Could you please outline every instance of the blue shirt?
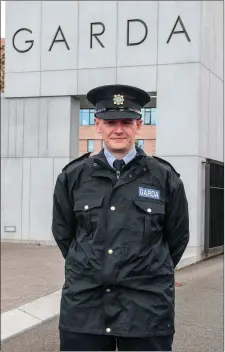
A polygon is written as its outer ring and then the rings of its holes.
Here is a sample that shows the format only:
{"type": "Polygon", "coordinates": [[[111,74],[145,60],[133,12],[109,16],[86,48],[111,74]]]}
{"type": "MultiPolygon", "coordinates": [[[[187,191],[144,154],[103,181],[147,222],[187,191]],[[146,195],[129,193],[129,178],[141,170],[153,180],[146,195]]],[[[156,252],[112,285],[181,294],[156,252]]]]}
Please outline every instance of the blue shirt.
{"type": "MultiPolygon", "coordinates": [[[[126,165],[129,162],[136,156],[137,152],[135,146],[122,158],[124,161],[126,165]]],[[[113,168],[113,163],[116,159],[116,157],[114,157],[104,146],[104,153],[107,160],[110,166],[113,168]]]]}

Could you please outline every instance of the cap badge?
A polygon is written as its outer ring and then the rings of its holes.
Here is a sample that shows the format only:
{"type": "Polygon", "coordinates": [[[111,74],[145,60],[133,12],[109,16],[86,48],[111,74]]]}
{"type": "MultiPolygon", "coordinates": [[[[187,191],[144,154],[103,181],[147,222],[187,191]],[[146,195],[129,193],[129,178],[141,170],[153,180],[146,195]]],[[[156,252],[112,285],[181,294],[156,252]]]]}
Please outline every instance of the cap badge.
{"type": "Polygon", "coordinates": [[[119,95],[114,95],[114,96],[113,100],[115,105],[122,105],[124,103],[124,99],[123,95],[117,94],[119,95]]]}

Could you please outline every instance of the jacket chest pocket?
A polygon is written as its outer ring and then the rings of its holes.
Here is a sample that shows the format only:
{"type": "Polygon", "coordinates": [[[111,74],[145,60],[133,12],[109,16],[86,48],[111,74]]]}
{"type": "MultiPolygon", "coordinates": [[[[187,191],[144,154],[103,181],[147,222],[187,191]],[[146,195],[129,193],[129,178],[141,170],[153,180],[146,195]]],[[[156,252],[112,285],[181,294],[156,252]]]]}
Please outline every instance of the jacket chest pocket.
{"type": "Polygon", "coordinates": [[[87,200],[83,199],[78,201],[75,201],[74,206],[74,210],[77,222],[79,226],[80,227],[86,230],[87,232],[92,233],[98,226],[99,221],[101,217],[101,213],[100,208],[102,208],[103,200],[103,195],[102,197],[94,198],[88,198],[87,200]]]}
{"type": "Polygon", "coordinates": [[[158,203],[150,201],[145,201],[134,199],[133,200],[138,216],[138,218],[142,221],[141,225],[143,233],[143,238],[147,239],[154,234],[161,232],[162,232],[164,223],[165,213],[165,204],[161,203],[158,203]]]}

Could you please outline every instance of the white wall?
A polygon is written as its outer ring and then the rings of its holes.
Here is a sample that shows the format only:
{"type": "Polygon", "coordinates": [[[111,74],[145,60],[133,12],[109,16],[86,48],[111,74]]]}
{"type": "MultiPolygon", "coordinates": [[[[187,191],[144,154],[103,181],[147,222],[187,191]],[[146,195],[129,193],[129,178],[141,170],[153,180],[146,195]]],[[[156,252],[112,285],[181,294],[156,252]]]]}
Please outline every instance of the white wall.
{"type": "MultiPolygon", "coordinates": [[[[200,62],[201,22],[201,1],[138,1],[138,7],[136,1],[33,1],[9,1],[6,7],[6,74],[5,97],[12,97],[75,95],[82,95],[87,93],[89,89],[99,85],[119,83],[130,84],[143,88],[150,92],[156,90],[158,65],[196,62],[200,62]],[[144,42],[139,45],[127,46],[127,22],[131,19],[140,19],[146,23],[148,30],[148,34],[144,42]],[[90,48],[90,22],[102,22],[105,26],[105,31],[99,38],[103,44],[104,48],[93,38],[93,48],[90,48]],[[167,41],[178,16],[180,16],[191,40],[189,43],[184,34],[174,34],[168,44],[167,41]],[[12,47],[12,37],[19,28],[29,28],[33,33],[23,32],[17,35],[15,40],[16,46],[22,50],[27,48],[31,45],[24,40],[34,40],[33,47],[28,52],[19,53],[12,47]],[[60,25],[70,49],[69,51],[64,43],[56,43],[50,52],[50,47],[59,25],[60,25]]],[[[143,38],[145,31],[143,24],[133,21],[130,25],[130,43],[138,42],[143,38]]],[[[94,26],[95,33],[102,30],[102,26],[94,26]]],[[[175,30],[180,30],[182,26],[178,24],[175,30]]],[[[57,38],[62,39],[60,33],[57,38]]]]}
{"type": "Polygon", "coordinates": [[[203,160],[199,154],[199,138],[200,132],[198,127],[199,123],[199,108],[200,102],[199,98],[200,86],[200,64],[196,63],[197,64],[167,65],[159,67],[157,94],[158,94],[157,105],[158,108],[157,113],[158,118],[157,123],[157,131],[156,146],[157,154],[170,162],[181,175],[181,179],[183,180],[189,204],[190,224],[190,241],[185,256],[194,258],[198,255],[197,251],[201,241],[199,228],[200,224],[199,219],[202,215],[198,212],[204,212],[204,205],[199,206],[198,200],[199,198],[199,189],[203,186],[199,182],[199,173],[204,171],[199,168],[203,160]]]}
{"type": "Polygon", "coordinates": [[[1,204],[2,220],[1,225],[2,239],[32,240],[41,241],[52,241],[51,224],[52,202],[53,190],[57,176],[61,171],[62,167],[68,163],[70,158],[78,156],[79,110],[79,102],[71,97],[49,98],[6,99],[2,97],[1,102],[2,135],[1,144],[2,177],[1,184],[2,191],[1,204]],[[4,226],[16,226],[16,232],[9,233],[4,231],[4,226]],[[73,139],[71,139],[71,125],[73,128],[73,139]]]}
{"type": "Polygon", "coordinates": [[[224,83],[223,60],[224,32],[223,34],[223,1],[203,1],[202,4],[201,44],[201,55],[200,59],[201,65],[201,74],[200,81],[201,87],[200,128],[202,132],[200,136],[201,144],[201,155],[210,158],[223,161],[223,93],[224,83]]]}
{"type": "Polygon", "coordinates": [[[223,22],[224,20],[223,15],[223,8],[224,6],[223,1],[202,1],[202,10],[201,33],[201,63],[219,78],[222,80],[224,79],[223,72],[223,47],[224,43],[223,22]]]}
{"type": "Polygon", "coordinates": [[[190,241],[184,257],[190,261],[201,258],[204,246],[205,179],[205,158],[209,158],[224,162],[223,151],[223,84],[223,71],[222,64],[223,58],[222,27],[223,21],[222,2],[202,1],[201,6],[201,29],[200,33],[201,43],[199,47],[199,62],[195,63],[166,65],[159,66],[158,70],[157,93],[157,127],[156,152],[173,164],[180,174],[184,182],[189,204],[190,220],[190,241]]]}

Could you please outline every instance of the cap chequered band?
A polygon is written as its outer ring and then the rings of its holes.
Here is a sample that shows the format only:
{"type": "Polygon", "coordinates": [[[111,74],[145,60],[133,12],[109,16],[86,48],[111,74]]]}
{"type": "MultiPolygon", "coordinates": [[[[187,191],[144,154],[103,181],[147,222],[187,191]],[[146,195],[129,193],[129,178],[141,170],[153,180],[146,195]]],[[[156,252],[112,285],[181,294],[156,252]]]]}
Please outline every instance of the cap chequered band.
{"type": "Polygon", "coordinates": [[[110,112],[115,111],[122,111],[133,112],[139,115],[140,116],[142,116],[142,114],[140,110],[129,108],[118,108],[114,109],[110,108],[103,108],[101,109],[95,110],[95,114],[108,111],[110,112]]]}

